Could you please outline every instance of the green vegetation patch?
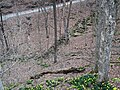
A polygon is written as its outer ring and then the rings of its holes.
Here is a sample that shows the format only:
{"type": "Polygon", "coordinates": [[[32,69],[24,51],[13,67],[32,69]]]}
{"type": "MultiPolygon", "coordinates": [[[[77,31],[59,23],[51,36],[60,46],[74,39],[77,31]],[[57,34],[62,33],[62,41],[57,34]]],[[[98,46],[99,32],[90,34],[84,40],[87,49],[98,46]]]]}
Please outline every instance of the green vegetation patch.
{"type": "Polygon", "coordinates": [[[120,78],[112,78],[112,81],[115,82],[119,82],[120,84],[120,78]]]}
{"type": "Polygon", "coordinates": [[[32,84],[33,82],[33,80],[29,79],[31,80],[27,80],[26,83],[28,84],[32,84]]]}
{"type": "Polygon", "coordinates": [[[62,83],[64,79],[65,78],[61,77],[53,80],[46,80],[46,86],[50,87],[48,88],[55,87],[61,83],[62,83]]]}
{"type": "Polygon", "coordinates": [[[75,78],[74,78],[68,82],[72,85],[72,88],[76,88],[78,90],[117,90],[117,88],[112,86],[109,82],[103,83],[98,83],[97,80],[97,75],[88,74],[83,76],[75,78]]]}
{"type": "Polygon", "coordinates": [[[8,86],[4,86],[4,90],[11,90],[19,85],[18,83],[16,84],[17,83],[12,83],[8,86]]]}
{"type": "Polygon", "coordinates": [[[119,62],[120,61],[120,57],[118,57],[119,62]]]}
{"type": "MultiPolygon", "coordinates": [[[[31,86],[27,85],[20,87],[19,90],[55,90],[53,89],[64,81],[64,78],[62,77],[58,77],[60,78],[57,78],[53,80],[46,80],[45,85],[48,87],[46,88],[45,89],[44,84],[40,84],[36,86],[33,85],[33,80],[29,80],[25,83],[27,84],[31,84],[31,86]]],[[[12,89],[8,89],[6,90],[10,90],[12,89]]]]}
{"type": "Polygon", "coordinates": [[[41,66],[45,68],[49,67],[50,65],[46,63],[42,63],[41,66]]]}
{"type": "MultiPolygon", "coordinates": [[[[25,85],[19,88],[19,90],[62,90],[60,89],[55,89],[59,87],[59,84],[61,87],[61,84],[68,84],[71,86],[69,87],[66,86],[66,90],[74,90],[72,89],[79,90],[118,90],[118,89],[108,82],[101,83],[97,82],[98,76],[97,74],[86,74],[88,75],[79,76],[81,77],[76,77],[72,79],[65,80],[65,78],[61,77],[51,80],[45,80],[47,81],[43,84],[40,84],[36,86],[33,85],[33,80],[28,80],[26,83],[27,85],[25,85]],[[28,85],[29,83],[31,85],[28,85]],[[44,87],[45,86],[47,87],[44,87]]],[[[112,81],[115,82],[120,82],[120,78],[113,78],[112,81]]],[[[15,86],[13,85],[12,84],[12,88],[8,88],[4,90],[13,90],[11,89],[15,86]]],[[[80,69],[82,69],[81,67],[80,69]]]]}

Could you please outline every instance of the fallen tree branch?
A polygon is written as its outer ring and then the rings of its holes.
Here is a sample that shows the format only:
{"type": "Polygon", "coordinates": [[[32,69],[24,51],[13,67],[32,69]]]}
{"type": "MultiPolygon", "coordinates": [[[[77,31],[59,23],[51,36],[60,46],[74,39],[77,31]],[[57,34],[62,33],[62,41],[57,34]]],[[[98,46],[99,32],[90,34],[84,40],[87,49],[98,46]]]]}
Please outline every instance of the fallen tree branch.
{"type": "Polygon", "coordinates": [[[38,79],[44,75],[49,74],[62,74],[75,73],[80,73],[85,71],[85,68],[83,67],[78,68],[72,67],[71,68],[63,70],[53,71],[49,71],[43,72],[34,76],[31,76],[30,79],[38,79]]]}

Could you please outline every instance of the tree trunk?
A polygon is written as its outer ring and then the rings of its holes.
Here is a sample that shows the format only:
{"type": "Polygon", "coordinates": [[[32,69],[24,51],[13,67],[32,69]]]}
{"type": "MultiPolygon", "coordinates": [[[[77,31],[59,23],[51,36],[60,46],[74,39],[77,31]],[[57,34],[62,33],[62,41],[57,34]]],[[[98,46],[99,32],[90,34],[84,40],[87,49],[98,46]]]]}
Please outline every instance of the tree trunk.
{"type": "Polygon", "coordinates": [[[99,9],[98,4],[100,3],[98,2],[100,1],[96,0],[96,4],[95,15],[94,21],[95,25],[94,27],[95,31],[95,38],[96,36],[95,40],[96,44],[95,42],[96,46],[95,51],[95,63],[96,61],[94,71],[96,73],[98,73],[98,65],[99,55],[100,41],[100,30],[97,30],[98,20],[98,13],[97,13],[99,9]]]}
{"type": "MultiPolygon", "coordinates": [[[[0,77],[0,90],[4,90],[4,89],[1,79],[1,75],[0,77]]],[[[2,72],[1,68],[1,64],[0,66],[0,76],[2,72]]]]}
{"type": "Polygon", "coordinates": [[[69,23],[71,10],[72,4],[72,0],[70,0],[70,4],[68,14],[67,20],[66,33],[66,40],[67,44],[69,40],[69,28],[68,30],[69,26],[69,23]]]}
{"type": "Polygon", "coordinates": [[[96,26],[97,31],[97,35],[100,35],[97,37],[98,41],[97,39],[98,47],[97,45],[98,51],[98,66],[99,82],[101,82],[108,81],[109,77],[108,73],[109,71],[110,60],[111,52],[112,39],[114,34],[115,28],[116,22],[115,24],[116,13],[116,9],[114,0],[97,0],[98,5],[96,5],[100,8],[98,8],[98,12],[97,12],[98,14],[97,27],[96,26]]]}
{"type": "Polygon", "coordinates": [[[119,34],[120,22],[120,0],[116,0],[116,10],[117,8],[116,13],[117,16],[116,17],[116,28],[115,35],[118,35],[119,34]]]}
{"type": "Polygon", "coordinates": [[[55,37],[54,35],[54,63],[58,62],[57,61],[57,21],[56,8],[56,0],[53,0],[53,9],[54,21],[54,31],[55,29],[54,33],[55,37]]]}
{"type": "Polygon", "coordinates": [[[15,1],[15,6],[16,18],[17,18],[16,23],[18,27],[20,27],[20,23],[19,12],[18,14],[19,10],[18,12],[18,6],[17,2],[19,1],[15,0],[14,3],[15,1]]]}
{"type": "Polygon", "coordinates": [[[7,39],[5,35],[3,24],[2,11],[0,7],[0,13],[1,25],[1,30],[4,40],[5,45],[3,46],[6,46],[5,50],[6,48],[6,53],[9,49],[7,39]]]}
{"type": "Polygon", "coordinates": [[[67,34],[66,30],[67,24],[66,17],[65,13],[66,1],[67,0],[63,0],[63,14],[62,12],[63,16],[63,20],[64,30],[64,37],[66,40],[67,34]]]}
{"type": "Polygon", "coordinates": [[[71,10],[72,4],[72,0],[70,0],[70,2],[68,14],[67,18],[66,19],[65,10],[66,4],[66,0],[63,0],[63,17],[64,29],[64,36],[67,44],[69,40],[69,29],[68,31],[69,25],[69,21],[71,10]]]}
{"type": "Polygon", "coordinates": [[[45,7],[45,5],[42,6],[44,7],[41,7],[42,12],[45,18],[45,26],[46,34],[46,38],[49,38],[48,31],[48,13],[45,7]]]}

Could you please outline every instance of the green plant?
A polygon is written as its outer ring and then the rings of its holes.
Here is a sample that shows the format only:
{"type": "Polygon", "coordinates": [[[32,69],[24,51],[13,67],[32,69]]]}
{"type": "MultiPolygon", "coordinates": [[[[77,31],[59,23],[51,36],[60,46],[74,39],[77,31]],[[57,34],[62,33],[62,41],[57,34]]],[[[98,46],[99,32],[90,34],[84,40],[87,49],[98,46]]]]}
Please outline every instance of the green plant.
{"type": "Polygon", "coordinates": [[[62,77],[58,77],[60,78],[57,78],[53,80],[46,80],[46,85],[50,88],[55,87],[60,84],[60,83],[64,81],[64,78],[62,77]]]}
{"type": "Polygon", "coordinates": [[[64,78],[62,77],[60,77],[56,79],[58,82],[63,82],[64,80],[64,78]]]}
{"type": "Polygon", "coordinates": [[[88,21],[86,18],[84,18],[81,23],[82,25],[82,27],[80,27],[84,30],[87,30],[88,29],[87,24],[89,19],[88,17],[88,21]]]}
{"type": "Polygon", "coordinates": [[[112,81],[115,82],[120,82],[120,78],[112,78],[112,81]]]}
{"type": "Polygon", "coordinates": [[[37,85],[35,88],[35,90],[44,90],[42,85],[37,85]]]}
{"type": "Polygon", "coordinates": [[[106,83],[95,83],[93,86],[92,90],[114,90],[116,88],[112,86],[109,82],[104,82],[106,83]]]}
{"type": "Polygon", "coordinates": [[[119,62],[120,61],[120,57],[118,57],[119,62]]]}
{"type": "Polygon", "coordinates": [[[32,84],[33,82],[33,80],[29,79],[31,80],[27,80],[26,83],[27,84],[32,84]]]}
{"type": "Polygon", "coordinates": [[[42,63],[41,66],[45,68],[49,67],[50,65],[46,63],[42,63]]]}
{"type": "Polygon", "coordinates": [[[49,87],[55,87],[60,84],[57,80],[46,80],[46,85],[49,87]]]}
{"type": "Polygon", "coordinates": [[[72,85],[72,88],[75,88],[79,90],[117,90],[115,86],[114,88],[109,82],[102,83],[98,83],[97,80],[97,75],[88,74],[83,76],[75,78],[74,78],[68,82],[72,85]]]}
{"type": "Polygon", "coordinates": [[[4,89],[7,90],[11,90],[19,85],[17,82],[17,84],[15,83],[12,83],[6,87],[5,85],[4,89]]]}
{"type": "Polygon", "coordinates": [[[70,83],[75,86],[77,87],[75,88],[83,88],[83,86],[88,87],[96,81],[96,78],[92,75],[84,75],[84,76],[76,78],[73,79],[70,83]]]}
{"type": "Polygon", "coordinates": [[[77,69],[81,71],[85,70],[85,67],[80,67],[77,69]]]}

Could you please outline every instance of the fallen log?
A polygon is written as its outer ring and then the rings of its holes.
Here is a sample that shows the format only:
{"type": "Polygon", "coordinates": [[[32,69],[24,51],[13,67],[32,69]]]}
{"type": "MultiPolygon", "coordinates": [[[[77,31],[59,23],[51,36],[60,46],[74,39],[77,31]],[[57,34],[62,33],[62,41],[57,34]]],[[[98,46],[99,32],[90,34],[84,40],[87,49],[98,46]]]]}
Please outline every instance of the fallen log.
{"type": "Polygon", "coordinates": [[[49,71],[43,72],[39,74],[34,75],[36,76],[31,76],[30,79],[38,79],[44,75],[49,74],[62,74],[75,73],[80,73],[85,71],[85,68],[83,67],[78,68],[72,67],[71,68],[63,70],[53,71],[49,71]]]}

